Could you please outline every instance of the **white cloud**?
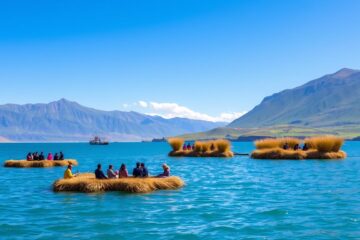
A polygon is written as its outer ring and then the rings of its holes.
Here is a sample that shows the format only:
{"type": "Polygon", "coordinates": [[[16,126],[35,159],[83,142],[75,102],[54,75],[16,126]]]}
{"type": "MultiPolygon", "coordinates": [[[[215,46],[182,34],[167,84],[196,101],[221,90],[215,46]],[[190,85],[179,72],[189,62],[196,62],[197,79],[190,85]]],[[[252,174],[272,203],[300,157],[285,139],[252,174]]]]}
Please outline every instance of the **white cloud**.
{"type": "Polygon", "coordinates": [[[221,121],[227,122],[231,122],[236,119],[240,118],[242,116],[248,112],[244,111],[243,112],[239,112],[225,113],[221,113],[219,118],[220,120],[221,118],[221,121]]]}
{"type": "Polygon", "coordinates": [[[138,101],[138,105],[141,107],[146,108],[148,107],[148,103],[144,101],[138,101]]]}
{"type": "Polygon", "coordinates": [[[247,112],[232,112],[222,113],[218,116],[210,116],[210,115],[194,111],[188,108],[189,107],[182,106],[176,103],[167,103],[151,102],[139,101],[136,105],[142,108],[150,111],[149,115],[155,115],[160,116],[166,118],[174,118],[176,117],[194,119],[199,120],[203,120],[215,122],[230,122],[238,118],[247,112]]]}

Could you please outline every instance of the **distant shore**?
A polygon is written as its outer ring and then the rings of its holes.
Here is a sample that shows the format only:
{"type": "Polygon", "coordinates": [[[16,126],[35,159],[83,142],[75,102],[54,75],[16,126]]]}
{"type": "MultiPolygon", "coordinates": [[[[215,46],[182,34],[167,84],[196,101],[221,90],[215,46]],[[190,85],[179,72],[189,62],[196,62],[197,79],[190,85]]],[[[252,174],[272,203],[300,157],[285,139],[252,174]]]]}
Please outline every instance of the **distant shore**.
{"type": "MultiPolygon", "coordinates": [[[[0,144],[55,144],[74,143],[90,143],[87,141],[0,141],[0,144]]],[[[262,139],[267,138],[273,138],[269,136],[243,136],[236,139],[226,139],[232,142],[251,142],[262,139]]],[[[154,139],[156,140],[132,141],[118,141],[110,142],[110,144],[117,143],[159,143],[166,142],[166,139],[165,141],[161,141],[158,139],[154,139]]],[[[345,137],[345,141],[360,141],[360,137],[355,137],[357,138],[347,139],[345,137]]],[[[302,136],[296,136],[296,138],[303,139],[307,138],[308,137],[302,136]]],[[[209,140],[207,139],[197,139],[200,141],[209,140]]]]}

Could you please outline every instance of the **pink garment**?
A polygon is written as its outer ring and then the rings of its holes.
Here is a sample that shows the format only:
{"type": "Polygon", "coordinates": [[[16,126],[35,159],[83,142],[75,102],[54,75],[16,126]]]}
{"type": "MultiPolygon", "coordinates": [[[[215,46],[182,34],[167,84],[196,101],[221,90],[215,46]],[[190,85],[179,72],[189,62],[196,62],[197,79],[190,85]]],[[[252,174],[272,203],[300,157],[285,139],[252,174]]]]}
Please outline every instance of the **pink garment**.
{"type": "Polygon", "coordinates": [[[47,160],[53,160],[53,156],[50,152],[47,157],[47,160]]]}

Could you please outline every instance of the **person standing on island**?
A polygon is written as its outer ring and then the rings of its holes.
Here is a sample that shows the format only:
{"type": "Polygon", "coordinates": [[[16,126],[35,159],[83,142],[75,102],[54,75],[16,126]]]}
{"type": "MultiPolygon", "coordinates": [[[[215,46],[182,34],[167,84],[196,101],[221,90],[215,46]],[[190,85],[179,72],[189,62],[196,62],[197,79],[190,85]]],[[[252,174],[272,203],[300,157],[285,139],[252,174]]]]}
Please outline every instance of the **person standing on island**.
{"type": "Polygon", "coordinates": [[[101,168],[102,168],[100,163],[99,165],[98,163],[97,170],[96,168],[95,173],[96,179],[107,179],[107,178],[103,172],[101,168]]]}
{"type": "Polygon", "coordinates": [[[286,142],[283,147],[284,150],[288,150],[289,148],[289,146],[287,142],[286,142]]]}
{"type": "Polygon", "coordinates": [[[308,143],[304,143],[302,150],[305,151],[307,151],[309,148],[307,144],[308,143]]]}
{"type": "Polygon", "coordinates": [[[186,147],[186,150],[190,151],[191,150],[191,146],[189,142],[186,147]]]}

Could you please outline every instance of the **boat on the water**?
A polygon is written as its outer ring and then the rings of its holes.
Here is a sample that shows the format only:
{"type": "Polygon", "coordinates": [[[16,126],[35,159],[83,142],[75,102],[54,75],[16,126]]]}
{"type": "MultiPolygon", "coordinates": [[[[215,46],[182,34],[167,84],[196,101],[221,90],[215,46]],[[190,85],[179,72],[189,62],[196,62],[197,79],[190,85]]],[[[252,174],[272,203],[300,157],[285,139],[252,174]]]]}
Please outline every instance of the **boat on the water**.
{"type": "Polygon", "coordinates": [[[95,136],[94,138],[89,141],[90,145],[107,145],[110,143],[107,141],[105,141],[100,138],[101,137],[95,136]]]}

